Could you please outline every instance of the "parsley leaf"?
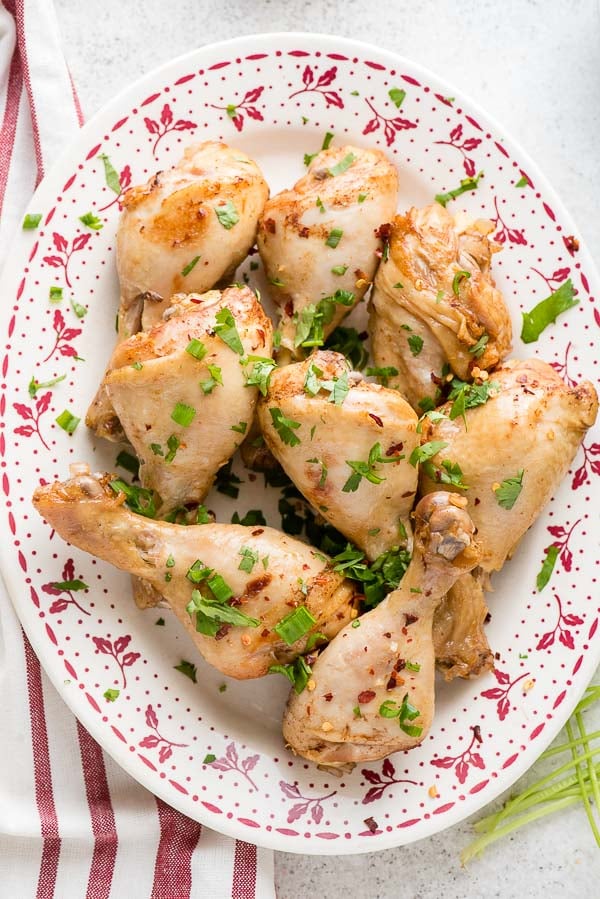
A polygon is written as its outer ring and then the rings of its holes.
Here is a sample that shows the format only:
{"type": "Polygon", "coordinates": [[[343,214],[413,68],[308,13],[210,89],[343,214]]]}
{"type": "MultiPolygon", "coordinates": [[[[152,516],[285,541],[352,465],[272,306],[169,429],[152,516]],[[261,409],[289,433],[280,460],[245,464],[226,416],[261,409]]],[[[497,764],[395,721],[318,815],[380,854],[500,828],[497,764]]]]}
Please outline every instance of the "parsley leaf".
{"type": "Polygon", "coordinates": [[[99,158],[102,160],[104,167],[106,185],[118,195],[121,193],[121,187],[119,175],[106,154],[100,154],[99,158]]]}
{"type": "Polygon", "coordinates": [[[408,337],[407,341],[413,356],[418,356],[422,350],[424,343],[423,339],[419,335],[413,334],[408,337]]]}
{"type": "Polygon", "coordinates": [[[225,307],[215,315],[216,323],[213,329],[220,339],[235,352],[241,356],[244,354],[244,349],[235,323],[235,319],[229,308],[225,307]]]}
{"type": "Polygon", "coordinates": [[[330,335],[325,345],[326,349],[329,349],[344,355],[351,364],[354,370],[363,370],[367,363],[369,358],[363,342],[363,336],[353,327],[338,326],[330,335]]]}
{"type": "Polygon", "coordinates": [[[100,218],[96,216],[91,212],[88,212],[78,218],[85,226],[97,231],[103,229],[103,224],[100,218]]]}
{"type": "Polygon", "coordinates": [[[300,444],[302,440],[293,432],[300,428],[301,424],[297,422],[285,417],[279,408],[271,408],[269,409],[273,424],[279,435],[281,440],[287,445],[292,447],[300,444]]]}
{"type": "Polygon", "coordinates": [[[444,441],[431,441],[414,448],[409,458],[409,464],[416,466],[418,463],[422,463],[430,459],[440,451],[448,446],[448,443],[444,441]]]}
{"type": "Polygon", "coordinates": [[[376,464],[385,464],[399,461],[404,458],[404,455],[396,455],[388,457],[382,455],[382,448],[380,443],[375,443],[370,449],[367,462],[346,460],[346,464],[351,468],[352,473],[341,490],[346,493],[355,492],[358,488],[363,478],[375,485],[380,484],[386,479],[378,474],[375,468],[376,464]]]}
{"type": "Polygon", "coordinates": [[[538,574],[536,580],[536,587],[538,592],[541,592],[548,583],[554,569],[559,553],[559,548],[552,544],[545,549],[545,557],[543,561],[541,569],[538,574]]]}
{"type": "Polygon", "coordinates": [[[406,95],[406,91],[398,88],[393,88],[388,91],[388,94],[391,100],[398,109],[402,106],[406,95]]]}
{"type": "Polygon", "coordinates": [[[367,376],[374,376],[378,378],[384,386],[388,386],[389,378],[398,375],[398,370],[393,366],[388,366],[384,367],[368,367],[366,371],[367,376]]]}
{"type": "Polygon", "coordinates": [[[248,363],[253,362],[252,370],[246,376],[246,386],[257,386],[262,395],[266,396],[268,391],[270,379],[273,369],[277,367],[277,363],[273,359],[251,355],[246,358],[248,363]]]}
{"type": "Polygon", "coordinates": [[[197,666],[185,660],[183,660],[177,665],[173,667],[177,670],[183,674],[190,679],[193,683],[197,683],[197,666]]]}
{"type": "Polygon", "coordinates": [[[555,291],[548,297],[540,302],[529,312],[522,313],[523,321],[521,335],[521,340],[525,343],[535,342],[548,325],[554,322],[559,315],[577,305],[579,301],[574,299],[574,290],[570,277],[555,291]]]}
{"type": "Polygon", "coordinates": [[[499,505],[506,510],[511,510],[514,506],[521,492],[524,472],[522,468],[518,473],[516,477],[505,479],[495,491],[495,496],[499,505]]]}
{"type": "Polygon", "coordinates": [[[334,317],[336,304],[351,307],[354,301],[354,293],[339,289],[334,295],[322,298],[317,304],[308,304],[296,318],[296,333],[294,341],[294,347],[301,346],[305,347],[322,346],[324,342],[324,326],[331,323],[334,317]]]}

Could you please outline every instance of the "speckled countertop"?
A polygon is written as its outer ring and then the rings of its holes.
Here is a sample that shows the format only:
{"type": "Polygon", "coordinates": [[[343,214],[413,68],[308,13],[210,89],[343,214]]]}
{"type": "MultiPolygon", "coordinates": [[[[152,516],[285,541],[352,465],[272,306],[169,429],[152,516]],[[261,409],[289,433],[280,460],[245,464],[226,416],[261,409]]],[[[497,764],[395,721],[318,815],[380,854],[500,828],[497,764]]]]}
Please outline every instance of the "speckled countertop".
{"type": "MultiPolygon", "coordinates": [[[[600,199],[600,7],[597,0],[424,0],[415,3],[395,0],[379,4],[358,0],[180,0],[166,4],[161,0],[55,0],[68,59],[87,118],[126,84],[173,57],[207,43],[244,34],[277,31],[315,31],[359,38],[410,57],[441,75],[477,101],[513,135],[537,161],[567,205],[596,258],[600,260],[600,232],[597,206],[600,199]]],[[[328,899],[352,895],[360,899],[462,899],[466,897],[549,899],[571,897],[586,899],[599,895],[600,858],[582,810],[575,807],[555,817],[546,818],[493,846],[465,871],[457,857],[472,835],[469,821],[414,845],[364,856],[323,858],[276,853],[276,884],[279,899],[294,899],[310,894],[328,899]]]]}

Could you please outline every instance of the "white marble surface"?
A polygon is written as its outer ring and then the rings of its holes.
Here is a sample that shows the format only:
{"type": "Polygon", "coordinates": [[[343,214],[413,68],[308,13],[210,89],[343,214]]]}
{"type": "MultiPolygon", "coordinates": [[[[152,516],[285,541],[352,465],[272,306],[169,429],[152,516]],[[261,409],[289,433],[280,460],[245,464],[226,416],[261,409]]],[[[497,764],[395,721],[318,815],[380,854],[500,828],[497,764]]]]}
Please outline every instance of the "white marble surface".
{"type": "MultiPolygon", "coordinates": [[[[598,146],[600,142],[600,9],[597,0],[420,0],[389,0],[385,4],[354,0],[178,0],[165,4],[163,0],[55,0],[66,50],[86,118],[129,82],[169,59],[206,43],[243,34],[287,30],[333,33],[360,38],[405,55],[436,71],[484,106],[529,151],[563,198],[596,257],[600,260],[600,234],[597,210],[600,193],[598,146]]],[[[581,808],[542,821],[497,844],[466,870],[460,868],[458,853],[470,841],[471,829],[468,821],[419,844],[366,856],[317,858],[279,853],[276,859],[276,881],[279,899],[294,899],[311,893],[331,899],[351,894],[362,899],[460,899],[483,896],[500,899],[597,896],[600,857],[581,808]]]]}

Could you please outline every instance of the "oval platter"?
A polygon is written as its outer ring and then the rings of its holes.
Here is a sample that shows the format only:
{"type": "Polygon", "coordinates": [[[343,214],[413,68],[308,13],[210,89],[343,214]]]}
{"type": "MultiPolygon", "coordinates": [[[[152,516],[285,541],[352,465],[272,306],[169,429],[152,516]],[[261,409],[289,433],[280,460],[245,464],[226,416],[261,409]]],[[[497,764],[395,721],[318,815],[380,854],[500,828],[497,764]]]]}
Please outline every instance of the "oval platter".
{"type": "MultiPolygon", "coordinates": [[[[113,249],[123,191],[176,162],[187,143],[211,138],[237,145],[257,160],[274,192],[291,185],[304,171],[303,154],[317,152],[328,130],[337,142],[382,147],[400,169],[400,209],[421,205],[483,171],[477,190],[461,194],[450,206],[492,220],[503,251],[494,260],[495,277],[510,306],[515,336],[513,356],[539,355],[554,365],[569,384],[584,378],[597,381],[598,278],[568,214],[535,165],[485,113],[437,77],[408,60],[356,41],[309,34],[270,34],[208,46],[173,61],[124,90],[83,128],[35,193],[28,212],[43,214],[38,230],[18,233],[3,277],[1,437],[3,513],[2,570],[14,605],[34,648],[60,695],[104,749],[144,786],[186,814],[219,831],[275,849],[316,854],[358,853],[401,845],[432,834],[472,814],[513,783],[557,734],[600,661],[592,495],[600,474],[600,445],[590,432],[563,484],[502,573],[494,577],[489,635],[496,657],[496,672],[474,680],[438,684],[435,724],[420,748],[336,777],[292,756],[283,746],[280,725],[287,689],[283,677],[244,682],[228,680],[202,662],[186,634],[166,610],[136,610],[127,576],[62,542],[31,509],[30,497],[37,484],[67,476],[69,463],[87,460],[94,470],[115,470],[116,447],[95,442],[82,424],[71,437],[54,422],[63,409],[83,418],[112,347],[118,292],[113,249]],[[534,305],[570,277],[581,302],[529,348],[520,342],[521,311],[534,305]],[[550,544],[559,551],[551,581],[542,593],[536,593],[536,576],[550,544]],[[30,378],[45,382],[64,375],[64,381],[29,395],[30,378]],[[183,659],[197,665],[196,684],[175,668],[183,659]],[[88,211],[100,218],[102,228],[92,231],[79,220],[88,211]],[[76,592],[52,586],[76,578],[89,587],[76,592]],[[64,288],[60,304],[48,301],[52,285],[64,288]],[[78,317],[69,300],[86,307],[86,317],[78,317]],[[103,697],[107,689],[120,690],[115,702],[103,697]]],[[[280,527],[279,489],[269,488],[234,459],[238,497],[213,491],[206,502],[221,522],[261,507],[270,525],[280,527]]],[[[237,273],[268,295],[268,286],[247,260],[237,273]]],[[[364,306],[354,314],[359,326],[365,321],[364,306]]]]}

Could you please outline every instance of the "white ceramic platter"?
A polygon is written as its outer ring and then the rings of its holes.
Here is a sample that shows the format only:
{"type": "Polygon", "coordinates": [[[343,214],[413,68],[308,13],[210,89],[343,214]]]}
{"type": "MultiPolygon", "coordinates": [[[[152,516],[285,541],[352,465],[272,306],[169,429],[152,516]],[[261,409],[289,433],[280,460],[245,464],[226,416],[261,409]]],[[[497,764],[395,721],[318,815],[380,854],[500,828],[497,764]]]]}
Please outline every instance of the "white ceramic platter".
{"type": "MultiPolygon", "coordinates": [[[[400,170],[400,208],[430,202],[436,193],[457,187],[465,176],[485,172],[477,190],[463,195],[451,206],[494,220],[503,251],[495,260],[495,276],[512,310],[517,358],[538,353],[571,381],[598,376],[596,341],[600,319],[593,297],[599,280],[564,208],[532,162],[484,113],[435,76],[406,60],[361,43],[318,35],[286,34],[248,37],[204,48],[174,61],[131,86],[86,125],[35,194],[28,211],[43,214],[39,229],[18,234],[2,284],[2,490],[6,501],[2,545],[3,573],[18,613],[40,659],[65,701],[99,743],[142,784],[188,815],[222,832],[278,849],[308,853],[355,853],[395,846],[433,834],[479,809],[522,774],[559,730],[600,661],[598,621],[592,493],[600,472],[600,446],[590,434],[553,501],[523,541],[515,558],[495,580],[489,638],[497,656],[497,672],[470,682],[439,683],[435,725],[421,747],[337,778],[293,757],[284,747],[279,726],[287,687],[281,677],[241,683],[226,680],[197,657],[190,640],[167,611],[139,612],[130,599],[129,577],[63,543],[33,512],[29,499],[37,483],[67,476],[70,462],[89,461],[94,469],[114,470],[116,448],[93,440],[82,423],[71,438],[54,421],[65,408],[82,417],[100,379],[113,342],[117,292],[114,251],[120,196],[107,184],[101,153],[109,157],[124,189],[175,163],[188,142],[212,138],[237,145],[259,161],[274,193],[303,174],[303,153],[317,151],[327,130],[337,141],[384,148],[400,170]],[[520,310],[529,308],[570,277],[581,302],[529,348],[520,343],[520,310]],[[540,595],[534,583],[548,544],[561,548],[551,582],[540,595]],[[29,397],[30,377],[43,381],[65,374],[64,382],[29,397]],[[76,594],[47,586],[78,577],[90,587],[76,594]],[[174,668],[183,658],[198,664],[197,684],[174,668]],[[88,230],[78,218],[90,210],[103,220],[101,231],[88,230]],[[63,286],[65,299],[57,306],[48,302],[50,285],[63,286]],[[76,317],[69,298],[89,308],[85,318],[76,317]],[[389,95],[394,87],[406,92],[400,109],[389,95]],[[103,698],[108,687],[121,690],[115,703],[103,698]]],[[[243,482],[236,500],[213,491],[207,502],[221,520],[262,507],[269,524],[279,527],[278,489],[264,489],[261,475],[254,482],[236,458],[235,469],[243,482]]],[[[255,278],[247,260],[239,271],[255,278]]]]}

